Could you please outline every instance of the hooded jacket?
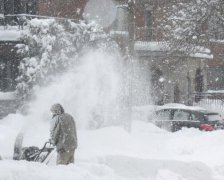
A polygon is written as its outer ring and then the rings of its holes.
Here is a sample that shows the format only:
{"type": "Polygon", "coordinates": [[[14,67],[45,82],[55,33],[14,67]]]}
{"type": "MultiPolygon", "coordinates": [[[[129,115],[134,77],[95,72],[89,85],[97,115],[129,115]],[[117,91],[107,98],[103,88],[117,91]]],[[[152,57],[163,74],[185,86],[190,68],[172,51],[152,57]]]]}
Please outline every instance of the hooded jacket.
{"type": "MultiPolygon", "coordinates": [[[[64,112],[63,108],[61,106],[62,110],[60,111],[59,112],[57,108],[57,113],[55,114],[54,115],[51,122],[51,138],[53,142],[57,149],[57,151],[68,151],[73,150],[77,148],[77,140],[76,125],[74,120],[72,116],[64,112]]],[[[51,108],[52,112],[55,112],[52,110],[51,108]]]]}

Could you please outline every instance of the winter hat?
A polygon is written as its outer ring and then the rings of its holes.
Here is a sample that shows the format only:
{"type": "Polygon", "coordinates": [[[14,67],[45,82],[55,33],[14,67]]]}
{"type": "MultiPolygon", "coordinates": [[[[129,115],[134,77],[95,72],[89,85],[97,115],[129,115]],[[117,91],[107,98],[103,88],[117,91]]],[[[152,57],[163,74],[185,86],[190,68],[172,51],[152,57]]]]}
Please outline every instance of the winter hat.
{"type": "Polygon", "coordinates": [[[57,104],[52,105],[51,109],[50,109],[53,114],[55,115],[59,115],[63,113],[64,113],[64,108],[63,110],[62,104],[61,106],[58,102],[57,104]]]}

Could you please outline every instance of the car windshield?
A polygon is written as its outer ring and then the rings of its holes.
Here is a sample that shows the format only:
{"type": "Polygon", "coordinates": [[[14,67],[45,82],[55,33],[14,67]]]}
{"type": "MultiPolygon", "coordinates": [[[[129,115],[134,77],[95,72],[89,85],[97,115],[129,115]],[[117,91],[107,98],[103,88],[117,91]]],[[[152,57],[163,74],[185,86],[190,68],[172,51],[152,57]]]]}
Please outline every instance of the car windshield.
{"type": "Polygon", "coordinates": [[[207,120],[210,121],[221,121],[222,119],[220,115],[218,114],[207,114],[206,117],[207,120]]]}

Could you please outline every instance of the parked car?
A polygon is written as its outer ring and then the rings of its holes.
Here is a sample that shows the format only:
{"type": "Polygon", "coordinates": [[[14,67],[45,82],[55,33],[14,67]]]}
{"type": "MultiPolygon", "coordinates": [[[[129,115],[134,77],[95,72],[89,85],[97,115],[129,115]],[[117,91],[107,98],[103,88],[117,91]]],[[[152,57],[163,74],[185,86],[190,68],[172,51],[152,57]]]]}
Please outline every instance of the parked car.
{"type": "Polygon", "coordinates": [[[181,129],[182,127],[186,127],[191,128],[191,127],[206,131],[212,131],[218,129],[223,129],[224,127],[224,122],[220,114],[216,112],[209,111],[205,109],[199,107],[193,106],[187,106],[180,104],[168,104],[170,105],[165,105],[160,108],[160,109],[156,111],[156,115],[154,121],[155,123],[158,127],[166,129],[172,132],[174,132],[181,129]]]}

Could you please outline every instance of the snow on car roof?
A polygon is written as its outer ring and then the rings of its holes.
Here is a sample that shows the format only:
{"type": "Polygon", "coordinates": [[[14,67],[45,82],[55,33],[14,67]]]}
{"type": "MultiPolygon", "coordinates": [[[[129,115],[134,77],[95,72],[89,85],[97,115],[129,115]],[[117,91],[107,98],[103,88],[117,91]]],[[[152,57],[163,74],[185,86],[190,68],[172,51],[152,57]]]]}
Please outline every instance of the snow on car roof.
{"type": "Polygon", "coordinates": [[[187,106],[183,104],[175,103],[169,103],[162,106],[160,106],[159,105],[158,110],[165,109],[181,109],[188,110],[203,111],[201,112],[207,111],[207,110],[201,107],[197,106],[187,106]]]}
{"type": "Polygon", "coordinates": [[[167,109],[178,109],[185,110],[198,111],[208,115],[216,114],[220,114],[219,113],[214,111],[208,110],[204,108],[197,106],[188,106],[183,104],[177,103],[169,103],[162,106],[160,106],[156,109],[158,110],[167,109]]]}

